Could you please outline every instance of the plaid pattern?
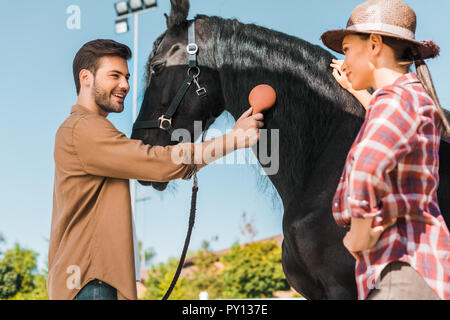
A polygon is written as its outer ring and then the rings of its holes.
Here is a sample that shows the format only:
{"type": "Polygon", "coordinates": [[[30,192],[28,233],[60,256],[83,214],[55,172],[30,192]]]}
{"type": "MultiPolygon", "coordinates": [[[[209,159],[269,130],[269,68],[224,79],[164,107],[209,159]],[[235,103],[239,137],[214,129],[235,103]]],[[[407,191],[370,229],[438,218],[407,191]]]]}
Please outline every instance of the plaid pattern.
{"type": "Polygon", "coordinates": [[[363,218],[374,218],[374,226],[380,225],[390,218],[398,218],[396,224],[386,230],[381,236],[374,248],[358,253],[359,259],[356,263],[355,273],[359,299],[366,299],[370,290],[376,288],[381,272],[387,264],[393,261],[402,261],[410,264],[442,299],[450,299],[450,238],[449,231],[440,212],[437,196],[439,160],[440,132],[441,124],[437,108],[413,72],[400,77],[391,85],[381,88],[374,92],[370,105],[367,110],[365,121],[349,152],[341,178],[332,205],[333,216],[339,226],[349,226],[352,217],[363,218]]]}

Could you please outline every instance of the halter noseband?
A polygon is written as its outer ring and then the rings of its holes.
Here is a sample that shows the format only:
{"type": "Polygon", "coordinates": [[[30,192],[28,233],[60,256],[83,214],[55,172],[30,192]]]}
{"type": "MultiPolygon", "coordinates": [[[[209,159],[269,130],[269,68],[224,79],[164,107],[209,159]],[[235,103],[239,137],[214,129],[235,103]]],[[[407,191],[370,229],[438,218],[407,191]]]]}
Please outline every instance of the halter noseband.
{"type": "MultiPolygon", "coordinates": [[[[172,117],[176,112],[181,102],[186,94],[192,83],[196,84],[197,88],[196,92],[199,97],[203,107],[206,107],[207,96],[207,92],[205,88],[200,86],[198,82],[198,78],[200,74],[200,69],[197,63],[198,46],[195,40],[195,20],[190,20],[188,23],[188,44],[186,48],[189,58],[187,75],[181,87],[179,88],[166,113],[160,116],[157,120],[135,121],[133,126],[133,130],[138,129],[158,128],[164,130],[170,135],[171,135],[174,130],[172,126],[172,117]]],[[[211,122],[211,118],[207,123],[211,122]]]]}

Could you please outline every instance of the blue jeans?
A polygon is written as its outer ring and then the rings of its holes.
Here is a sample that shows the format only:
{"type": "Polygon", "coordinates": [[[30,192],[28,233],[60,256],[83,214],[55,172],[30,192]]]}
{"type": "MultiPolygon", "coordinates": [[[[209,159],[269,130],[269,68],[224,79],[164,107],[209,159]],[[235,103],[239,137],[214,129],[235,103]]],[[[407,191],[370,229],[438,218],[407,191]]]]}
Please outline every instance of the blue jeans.
{"type": "Polygon", "coordinates": [[[91,281],[81,289],[74,299],[75,300],[117,300],[117,290],[111,286],[97,279],[91,281]]]}

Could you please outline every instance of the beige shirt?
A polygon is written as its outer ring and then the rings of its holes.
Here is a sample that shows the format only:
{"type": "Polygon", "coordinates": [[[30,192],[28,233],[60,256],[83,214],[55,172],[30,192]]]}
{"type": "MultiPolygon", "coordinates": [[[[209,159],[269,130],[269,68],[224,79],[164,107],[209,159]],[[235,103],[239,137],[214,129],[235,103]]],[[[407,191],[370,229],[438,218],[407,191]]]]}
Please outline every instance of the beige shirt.
{"type": "MultiPolygon", "coordinates": [[[[172,161],[171,153],[174,146],[154,146],[144,145],[141,141],[127,138],[124,133],[118,131],[110,121],[80,105],[76,105],[72,107],[70,116],[60,126],[56,134],[54,155],[55,167],[52,220],[48,261],[48,278],[47,287],[50,299],[73,299],[82,287],[95,278],[101,280],[117,289],[119,299],[137,299],[136,288],[129,179],[164,182],[179,178],[189,179],[194,171],[194,164],[178,164],[172,161]]],[[[184,152],[193,153],[193,144],[188,143],[184,152]]],[[[193,154],[189,155],[193,160],[193,154]]]]}

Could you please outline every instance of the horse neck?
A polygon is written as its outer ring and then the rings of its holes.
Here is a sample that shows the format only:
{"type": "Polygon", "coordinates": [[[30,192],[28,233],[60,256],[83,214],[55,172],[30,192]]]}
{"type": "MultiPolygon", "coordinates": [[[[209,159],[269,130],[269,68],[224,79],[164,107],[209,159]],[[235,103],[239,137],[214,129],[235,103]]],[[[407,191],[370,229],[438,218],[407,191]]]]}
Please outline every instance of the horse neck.
{"type": "MultiPolygon", "coordinates": [[[[254,86],[264,83],[271,85],[277,91],[277,104],[265,114],[265,129],[279,129],[279,169],[276,174],[269,176],[285,205],[306,184],[311,167],[317,162],[320,155],[340,123],[334,120],[346,113],[354,114],[358,117],[362,116],[361,108],[356,101],[338,85],[331,75],[329,67],[332,56],[326,51],[303,40],[257,26],[241,24],[234,20],[220,20],[221,24],[216,23],[212,29],[212,38],[204,46],[203,62],[218,71],[226,108],[236,120],[248,107],[248,94],[254,86]]],[[[261,156],[256,155],[259,161],[261,156]]]]}

